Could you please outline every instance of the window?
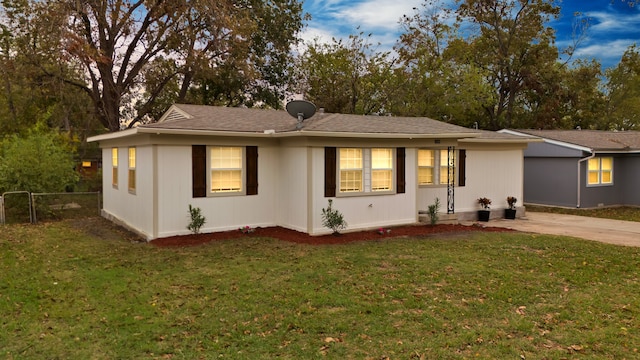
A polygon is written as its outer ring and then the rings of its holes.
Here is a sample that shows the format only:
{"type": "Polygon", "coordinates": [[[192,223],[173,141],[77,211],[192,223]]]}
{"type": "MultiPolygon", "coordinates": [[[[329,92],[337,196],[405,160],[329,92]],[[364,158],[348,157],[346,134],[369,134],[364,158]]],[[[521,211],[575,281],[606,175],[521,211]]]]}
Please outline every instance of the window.
{"type": "Polygon", "coordinates": [[[136,190],[136,148],[131,146],[128,150],[128,189],[132,192],[136,190]]]}
{"type": "Polygon", "coordinates": [[[363,158],[362,149],[356,148],[341,148],[339,151],[339,177],[340,175],[339,186],[340,192],[363,192],[363,158]]]}
{"type": "MultiPolygon", "coordinates": [[[[448,151],[444,150],[440,150],[440,184],[448,184],[448,151]]],[[[453,152],[452,167],[453,182],[455,183],[455,175],[456,171],[455,167],[456,161],[455,156],[455,152],[453,152]]]]}
{"type": "Polygon", "coordinates": [[[587,181],[588,185],[604,185],[613,183],[613,158],[609,157],[603,157],[601,158],[593,158],[588,160],[587,181]]]}
{"type": "MultiPolygon", "coordinates": [[[[418,149],[418,185],[446,185],[448,181],[448,150],[436,150],[418,149]]],[[[456,164],[455,151],[452,168],[453,166],[454,184],[456,181],[455,177],[456,171],[456,164]]]]}
{"type": "Polygon", "coordinates": [[[389,191],[393,189],[393,153],[391,149],[371,149],[371,161],[372,165],[371,184],[371,191],[389,191]]]}
{"type": "Polygon", "coordinates": [[[434,176],[435,170],[435,155],[436,150],[429,150],[420,149],[418,152],[418,185],[433,185],[435,180],[434,176]]]}
{"type": "Polygon", "coordinates": [[[406,188],[405,173],[405,147],[393,148],[348,148],[324,147],[324,197],[335,197],[337,192],[342,194],[357,193],[370,193],[377,192],[387,194],[393,192],[400,194],[405,193],[406,188]]]}
{"type": "Polygon", "coordinates": [[[192,196],[196,198],[211,195],[258,195],[258,146],[234,147],[223,147],[217,146],[209,147],[205,145],[192,145],[192,196]]]}
{"type": "Polygon", "coordinates": [[[375,148],[371,149],[353,148],[340,148],[338,151],[338,180],[339,184],[338,188],[340,193],[386,192],[394,191],[394,151],[390,148],[375,148]]]}
{"type": "Polygon", "coordinates": [[[210,189],[212,193],[224,193],[241,192],[243,189],[242,173],[243,167],[243,149],[240,147],[211,147],[210,152],[211,176],[210,189]]]}
{"type": "Polygon", "coordinates": [[[118,148],[112,148],[112,186],[117,188],[118,184],[118,148]]]}

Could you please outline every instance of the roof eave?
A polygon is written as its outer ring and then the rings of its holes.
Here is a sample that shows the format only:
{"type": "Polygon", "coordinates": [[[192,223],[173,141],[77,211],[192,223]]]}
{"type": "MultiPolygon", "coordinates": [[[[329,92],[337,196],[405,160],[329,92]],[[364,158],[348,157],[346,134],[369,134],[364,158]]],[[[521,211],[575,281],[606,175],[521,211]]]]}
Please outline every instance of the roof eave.
{"type": "Polygon", "coordinates": [[[540,143],[545,141],[540,138],[515,139],[502,139],[480,138],[468,138],[466,139],[462,139],[461,142],[470,143],[490,143],[494,144],[498,143],[505,144],[517,144],[540,143]]]}
{"type": "Polygon", "coordinates": [[[478,133],[435,133],[427,134],[405,133],[366,133],[344,132],[312,131],[308,131],[303,130],[301,131],[285,133],[289,136],[329,137],[338,138],[374,138],[397,139],[454,139],[473,138],[481,135],[478,133]]]}
{"type": "Polygon", "coordinates": [[[322,137],[345,138],[375,138],[398,139],[430,139],[434,138],[447,139],[456,139],[473,138],[481,135],[478,133],[441,133],[425,134],[403,133],[364,133],[342,132],[308,131],[303,130],[299,131],[288,131],[278,132],[274,130],[266,130],[262,132],[250,132],[230,131],[208,130],[184,129],[150,127],[138,127],[133,129],[92,137],[87,141],[97,141],[110,140],[138,134],[153,134],[188,135],[211,136],[238,137],[274,137],[278,138],[297,137],[322,137]]]}
{"type": "Polygon", "coordinates": [[[593,153],[594,151],[593,149],[585,146],[547,138],[508,129],[504,129],[497,132],[510,134],[530,138],[537,138],[542,139],[543,142],[567,148],[586,152],[593,153]]]}
{"type": "Polygon", "coordinates": [[[134,128],[113,132],[94,136],[87,138],[87,142],[97,142],[116,139],[130,136],[134,135],[138,133],[138,127],[134,128]]]}

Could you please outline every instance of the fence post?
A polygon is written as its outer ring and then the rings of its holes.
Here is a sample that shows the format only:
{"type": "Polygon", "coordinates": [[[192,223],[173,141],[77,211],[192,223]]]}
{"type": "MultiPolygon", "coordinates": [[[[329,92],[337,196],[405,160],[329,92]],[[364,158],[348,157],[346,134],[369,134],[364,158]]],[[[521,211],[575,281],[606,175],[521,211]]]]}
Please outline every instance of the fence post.
{"type": "Polygon", "coordinates": [[[37,220],[36,201],[35,197],[33,193],[31,193],[30,196],[30,209],[32,216],[32,224],[37,224],[37,220]]]}

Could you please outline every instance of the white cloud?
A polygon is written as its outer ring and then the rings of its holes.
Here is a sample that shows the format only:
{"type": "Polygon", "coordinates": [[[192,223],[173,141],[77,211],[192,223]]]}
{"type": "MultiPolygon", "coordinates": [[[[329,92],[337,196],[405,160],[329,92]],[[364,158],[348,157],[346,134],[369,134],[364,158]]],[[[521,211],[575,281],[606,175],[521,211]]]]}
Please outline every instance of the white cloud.
{"type": "Polygon", "coordinates": [[[333,0],[326,1],[316,0],[307,0],[304,5],[306,11],[312,14],[312,20],[300,35],[306,43],[316,38],[323,42],[330,42],[333,36],[337,39],[345,39],[351,34],[362,32],[366,35],[371,34],[370,40],[371,44],[381,44],[378,50],[383,51],[390,50],[398,39],[401,31],[399,21],[404,14],[411,15],[415,12],[414,8],[420,8],[423,0],[367,0],[363,1],[333,0]]]}
{"type": "Polygon", "coordinates": [[[344,7],[335,13],[336,18],[345,20],[350,23],[359,25],[365,30],[370,28],[383,29],[387,31],[397,31],[399,28],[399,21],[403,15],[412,15],[415,8],[419,7],[422,2],[421,0],[399,0],[395,1],[385,0],[369,0],[349,6],[344,7]]]}
{"type": "Polygon", "coordinates": [[[596,33],[628,32],[632,29],[637,29],[640,24],[640,14],[625,14],[601,12],[590,12],[585,15],[594,19],[595,20],[594,24],[590,27],[589,32],[596,33]]]}
{"type": "Polygon", "coordinates": [[[630,45],[634,44],[637,41],[633,39],[619,39],[611,41],[601,41],[580,47],[576,50],[575,57],[584,58],[593,58],[600,59],[602,63],[610,63],[612,62],[617,63],[630,45]]]}

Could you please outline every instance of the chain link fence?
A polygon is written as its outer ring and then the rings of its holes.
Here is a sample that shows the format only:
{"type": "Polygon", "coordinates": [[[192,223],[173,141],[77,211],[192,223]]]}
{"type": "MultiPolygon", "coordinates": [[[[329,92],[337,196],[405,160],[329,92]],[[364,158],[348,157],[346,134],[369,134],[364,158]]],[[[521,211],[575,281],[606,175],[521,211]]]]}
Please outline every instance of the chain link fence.
{"type": "Polygon", "coordinates": [[[31,193],[24,191],[2,193],[0,197],[0,224],[27,223],[36,223],[40,221],[47,221],[98,216],[101,214],[101,192],[95,192],[51,193],[31,193]]]}

